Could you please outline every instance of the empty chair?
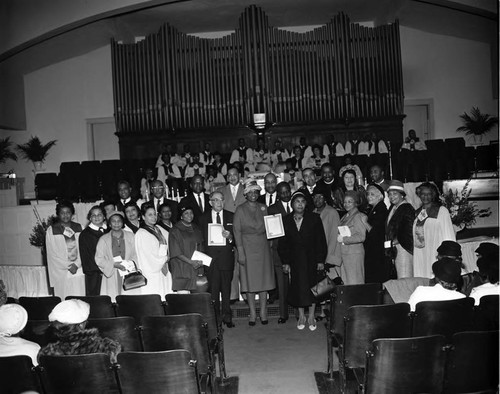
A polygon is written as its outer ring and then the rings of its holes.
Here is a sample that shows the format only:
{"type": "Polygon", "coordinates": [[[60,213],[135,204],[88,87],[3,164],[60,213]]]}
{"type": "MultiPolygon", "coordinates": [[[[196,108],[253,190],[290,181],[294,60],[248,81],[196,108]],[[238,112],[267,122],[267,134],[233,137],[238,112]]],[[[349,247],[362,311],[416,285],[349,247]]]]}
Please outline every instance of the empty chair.
{"type": "Polygon", "coordinates": [[[104,200],[115,200],[117,197],[117,185],[121,178],[121,168],[120,160],[103,160],[100,167],[101,175],[100,174],[101,182],[101,190],[104,200]]]}
{"type": "Polygon", "coordinates": [[[81,163],[80,185],[81,195],[81,200],[84,202],[91,202],[99,200],[101,198],[100,181],[100,161],[86,161],[81,163]]]}
{"type": "Polygon", "coordinates": [[[54,200],[57,198],[59,189],[59,182],[58,177],[56,173],[38,173],[35,177],[35,191],[37,200],[54,200]]]}
{"type": "Polygon", "coordinates": [[[53,337],[50,328],[49,330],[50,322],[47,320],[28,320],[28,321],[24,329],[21,333],[20,336],[25,339],[34,342],[38,344],[42,347],[46,345],[50,342],[56,341],[57,339],[53,337]]]}
{"type": "Polygon", "coordinates": [[[58,194],[61,199],[65,199],[77,202],[80,198],[80,177],[81,171],[80,166],[80,162],[64,162],[60,164],[59,177],[59,185],[60,189],[58,194]]]}
{"type": "Polygon", "coordinates": [[[499,361],[498,357],[499,341],[499,331],[465,332],[454,334],[451,348],[447,362],[445,380],[445,393],[467,393],[489,391],[496,392],[499,384],[499,361]]]}
{"type": "Polygon", "coordinates": [[[466,156],[465,149],[465,141],[461,136],[456,138],[451,138],[445,139],[445,154],[447,159],[445,162],[447,174],[448,179],[460,179],[467,178],[467,169],[465,157],[466,156]]]}
{"type": "Polygon", "coordinates": [[[116,317],[115,310],[114,306],[110,297],[106,295],[101,295],[97,296],[70,296],[66,297],[66,300],[73,299],[79,299],[86,302],[90,305],[90,312],[89,319],[102,318],[109,318],[116,317]]]}
{"type": "Polygon", "coordinates": [[[27,391],[33,391],[42,393],[40,381],[35,369],[32,364],[32,360],[29,356],[19,355],[20,356],[0,357],[0,392],[4,394],[18,394],[27,391]]]}
{"type": "Polygon", "coordinates": [[[417,303],[413,318],[412,336],[443,335],[450,342],[454,333],[471,330],[473,328],[474,308],[474,300],[468,297],[460,299],[444,301],[426,301],[417,303]]]}
{"type": "Polygon", "coordinates": [[[211,352],[218,355],[219,368],[221,379],[227,379],[225,364],[224,345],[223,332],[220,321],[218,322],[214,304],[209,293],[199,293],[197,294],[167,294],[166,297],[168,314],[177,314],[199,313],[207,324],[211,352]]]}
{"type": "Polygon", "coordinates": [[[137,326],[139,325],[142,317],[146,316],[165,315],[164,305],[159,295],[155,294],[148,294],[144,295],[120,295],[116,297],[116,316],[131,316],[135,318],[137,326]]]}
{"type": "Polygon", "coordinates": [[[108,337],[120,343],[123,351],[141,351],[142,349],[139,332],[138,331],[134,317],[115,317],[111,318],[88,319],[87,328],[97,328],[101,337],[108,337]]]}
{"type": "Polygon", "coordinates": [[[210,353],[209,348],[207,325],[200,314],[184,314],[182,315],[156,316],[144,317],[142,320],[142,334],[144,351],[160,351],[180,349],[188,350],[193,358],[197,360],[198,373],[202,375],[201,384],[201,391],[205,393],[207,385],[211,387],[213,392],[215,388],[215,370],[210,353]]]}
{"type": "Polygon", "coordinates": [[[498,160],[497,162],[498,154],[498,145],[490,145],[481,145],[476,147],[476,171],[495,171],[498,167],[498,160]]]}
{"type": "Polygon", "coordinates": [[[124,394],[146,393],[151,394],[171,394],[200,393],[200,390],[196,362],[187,350],[169,350],[171,351],[151,352],[126,352],[118,354],[118,375],[122,392],[124,394]]]}
{"type": "Polygon", "coordinates": [[[443,180],[447,178],[446,167],[445,144],[443,140],[426,140],[425,143],[427,147],[427,170],[428,178],[434,181],[438,182],[443,180]]]}
{"type": "Polygon", "coordinates": [[[96,354],[51,356],[44,355],[39,358],[42,382],[45,392],[53,394],[69,394],[76,393],[80,394],[111,393],[119,393],[118,386],[112,366],[108,355],[101,353],[96,354]]]}
{"type": "Polygon", "coordinates": [[[499,330],[499,300],[500,296],[496,295],[487,295],[480,298],[480,303],[475,309],[474,323],[475,329],[488,331],[491,330],[499,330]]]}
{"type": "Polygon", "coordinates": [[[56,296],[50,296],[46,297],[19,297],[19,304],[24,307],[28,311],[28,320],[48,320],[48,317],[53,308],[59,303],[61,302],[61,298],[56,296]]]}
{"type": "Polygon", "coordinates": [[[365,366],[366,358],[366,353],[370,346],[373,340],[383,338],[399,338],[410,337],[411,331],[410,308],[409,304],[405,303],[397,303],[399,304],[386,305],[354,306],[348,309],[344,319],[344,329],[343,342],[339,347],[339,366],[341,389],[344,393],[347,389],[347,370],[350,369],[361,373],[365,366]]]}
{"type": "Polygon", "coordinates": [[[328,363],[328,370],[331,374],[333,380],[333,345],[337,346],[341,343],[344,330],[344,317],[349,307],[357,305],[379,305],[382,301],[383,288],[381,284],[362,284],[358,285],[351,285],[337,286],[331,296],[330,305],[330,316],[327,325],[327,341],[328,363]]]}
{"type": "Polygon", "coordinates": [[[443,386],[446,354],[444,336],[433,336],[397,339],[380,339],[374,340],[367,354],[364,387],[364,393],[396,394],[407,393],[441,393],[443,386]]]}

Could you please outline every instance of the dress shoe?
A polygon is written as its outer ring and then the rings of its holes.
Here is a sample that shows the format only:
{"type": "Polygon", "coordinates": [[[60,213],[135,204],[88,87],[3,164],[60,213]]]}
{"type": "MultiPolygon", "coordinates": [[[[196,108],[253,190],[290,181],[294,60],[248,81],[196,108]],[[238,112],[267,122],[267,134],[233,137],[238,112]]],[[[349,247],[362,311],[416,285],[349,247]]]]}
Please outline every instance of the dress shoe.
{"type": "Polygon", "coordinates": [[[224,324],[228,327],[226,328],[231,328],[235,327],[235,324],[231,321],[223,321],[223,325],[224,324]]]}
{"type": "Polygon", "coordinates": [[[263,325],[267,325],[269,321],[267,320],[262,320],[261,318],[261,324],[263,325]]]}
{"type": "Polygon", "coordinates": [[[306,320],[305,318],[303,319],[299,318],[298,320],[297,327],[299,330],[303,330],[305,327],[306,320]]]}
{"type": "Polygon", "coordinates": [[[281,318],[281,316],[278,320],[278,324],[285,324],[287,320],[286,318],[281,318]]]}
{"type": "Polygon", "coordinates": [[[317,327],[316,322],[316,320],[314,319],[310,320],[309,321],[309,330],[311,331],[315,331],[317,327]]]}
{"type": "Polygon", "coordinates": [[[248,325],[253,327],[254,325],[255,327],[256,323],[255,321],[250,321],[249,320],[248,325]]]}

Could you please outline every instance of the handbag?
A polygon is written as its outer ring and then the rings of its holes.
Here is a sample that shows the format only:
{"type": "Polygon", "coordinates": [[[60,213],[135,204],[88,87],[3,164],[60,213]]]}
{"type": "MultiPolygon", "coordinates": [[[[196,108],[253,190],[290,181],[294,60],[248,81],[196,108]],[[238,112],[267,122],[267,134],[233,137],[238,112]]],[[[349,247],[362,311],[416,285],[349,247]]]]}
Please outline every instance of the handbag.
{"type": "Polygon", "coordinates": [[[137,270],[137,266],[135,262],[134,263],[134,264],[136,271],[132,272],[128,274],[124,277],[122,286],[124,291],[130,290],[142,287],[147,285],[147,279],[142,273],[140,270],[137,270]]]}
{"type": "Polygon", "coordinates": [[[196,285],[196,289],[191,291],[193,293],[204,293],[208,292],[208,290],[209,284],[207,276],[204,274],[204,270],[202,266],[201,268],[197,270],[196,285]]]}
{"type": "Polygon", "coordinates": [[[336,286],[342,285],[344,284],[342,278],[340,277],[336,268],[334,268],[338,276],[332,280],[327,274],[327,270],[320,271],[323,278],[318,281],[310,290],[318,302],[321,302],[329,298],[330,294],[332,293],[336,286]]]}

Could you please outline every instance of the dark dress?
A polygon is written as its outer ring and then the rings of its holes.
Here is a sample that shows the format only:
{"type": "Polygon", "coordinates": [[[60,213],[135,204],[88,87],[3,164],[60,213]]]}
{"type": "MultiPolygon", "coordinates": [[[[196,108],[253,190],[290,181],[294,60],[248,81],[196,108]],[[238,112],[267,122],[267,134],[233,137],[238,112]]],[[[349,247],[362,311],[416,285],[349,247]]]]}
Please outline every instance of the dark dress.
{"type": "Polygon", "coordinates": [[[100,295],[102,277],[102,273],[95,261],[96,248],[99,239],[104,233],[87,226],[81,233],[79,239],[79,247],[82,264],[82,269],[85,276],[85,280],[86,296],[95,296],[100,295]]]}
{"type": "Polygon", "coordinates": [[[382,283],[390,279],[390,266],[385,257],[384,240],[385,242],[385,224],[388,213],[386,206],[383,200],[367,213],[368,223],[372,228],[367,234],[364,242],[365,254],[364,264],[365,268],[365,283],[382,283]]]}
{"type": "Polygon", "coordinates": [[[306,307],[315,302],[315,298],[309,289],[318,282],[317,267],[317,263],[324,263],[327,255],[327,245],[322,222],[319,215],[305,211],[300,230],[298,230],[295,222],[293,213],[286,216],[283,220],[285,232],[285,236],[279,240],[278,251],[283,264],[290,265],[291,273],[291,280],[287,300],[289,304],[295,307],[306,307]]]}

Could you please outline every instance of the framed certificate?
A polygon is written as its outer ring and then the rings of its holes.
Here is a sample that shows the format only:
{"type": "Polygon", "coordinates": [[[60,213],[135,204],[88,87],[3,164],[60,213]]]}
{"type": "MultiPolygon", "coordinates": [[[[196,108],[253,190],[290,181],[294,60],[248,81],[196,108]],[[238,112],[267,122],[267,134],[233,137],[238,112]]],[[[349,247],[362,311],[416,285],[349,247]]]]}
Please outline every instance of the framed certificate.
{"type": "Polygon", "coordinates": [[[267,239],[271,239],[281,237],[285,235],[282,218],[282,214],[277,214],[275,215],[270,215],[264,216],[267,239]]]}
{"type": "Polygon", "coordinates": [[[222,232],[225,228],[220,224],[209,223],[208,226],[208,246],[225,246],[226,244],[226,238],[223,237],[222,232]]]}

